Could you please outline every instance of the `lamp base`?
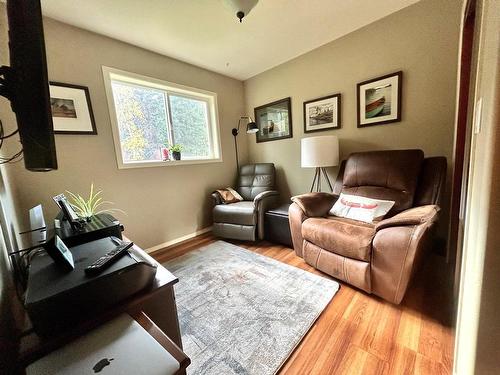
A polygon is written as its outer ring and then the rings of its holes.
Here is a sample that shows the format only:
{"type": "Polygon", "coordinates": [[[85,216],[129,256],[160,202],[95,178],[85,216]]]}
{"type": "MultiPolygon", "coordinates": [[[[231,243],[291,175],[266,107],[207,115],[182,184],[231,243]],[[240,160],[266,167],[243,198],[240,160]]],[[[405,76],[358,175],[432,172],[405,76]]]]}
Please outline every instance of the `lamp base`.
{"type": "Polygon", "coordinates": [[[314,178],[311,187],[310,192],[313,192],[314,188],[316,188],[315,192],[321,192],[321,175],[323,174],[324,177],[330,189],[330,192],[333,192],[333,188],[328,175],[325,168],[323,167],[316,167],[315,172],[314,178]]]}

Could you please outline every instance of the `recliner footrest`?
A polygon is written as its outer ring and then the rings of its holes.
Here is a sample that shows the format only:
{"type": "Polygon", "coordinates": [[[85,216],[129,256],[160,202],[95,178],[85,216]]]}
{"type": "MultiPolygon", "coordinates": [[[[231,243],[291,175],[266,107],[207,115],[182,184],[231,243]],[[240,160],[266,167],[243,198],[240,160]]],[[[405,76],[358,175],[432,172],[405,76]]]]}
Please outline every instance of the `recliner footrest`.
{"type": "Polygon", "coordinates": [[[255,241],[256,239],[255,235],[256,227],[237,224],[223,223],[214,223],[213,226],[212,231],[215,236],[220,237],[239,240],[246,240],[255,241]]]}

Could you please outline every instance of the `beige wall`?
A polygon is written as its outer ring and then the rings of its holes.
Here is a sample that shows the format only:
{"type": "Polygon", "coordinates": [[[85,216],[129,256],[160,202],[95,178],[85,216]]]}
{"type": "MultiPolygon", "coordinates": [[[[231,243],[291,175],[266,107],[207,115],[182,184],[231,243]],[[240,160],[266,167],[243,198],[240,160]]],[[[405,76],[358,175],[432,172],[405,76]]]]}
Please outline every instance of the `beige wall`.
{"type": "MultiPolygon", "coordinates": [[[[460,4],[451,0],[424,0],[418,3],[288,62],[245,81],[246,110],[253,113],[254,107],[282,98],[292,96],[293,138],[257,144],[253,136],[248,138],[249,159],[253,161],[273,161],[278,169],[279,187],[286,196],[309,192],[314,170],[300,168],[300,140],[303,136],[303,102],[312,99],[335,93],[342,93],[342,128],[338,130],[311,133],[307,136],[334,134],[339,137],[341,157],[345,157],[355,151],[385,149],[422,148],[427,156],[444,155],[451,161],[453,145],[455,93],[460,4]],[[402,122],[358,129],[356,122],[356,83],[392,72],[403,70],[402,122]]],[[[337,170],[331,169],[331,173],[334,178],[337,170]]]]}
{"type": "MultiPolygon", "coordinates": [[[[116,203],[116,207],[123,209],[129,216],[116,215],[125,225],[127,235],[140,245],[146,248],[184,236],[211,225],[211,215],[209,193],[218,187],[232,185],[235,175],[235,162],[233,141],[230,130],[243,113],[243,83],[239,81],[105,37],[63,24],[49,19],[44,21],[49,80],[88,86],[90,94],[98,132],[98,136],[56,135],[56,141],[59,170],[47,173],[34,173],[25,171],[21,163],[8,167],[14,176],[14,182],[17,187],[18,208],[21,215],[26,217],[26,210],[40,202],[44,204],[47,219],[57,213],[50,197],[66,190],[87,194],[91,182],[104,190],[105,198],[116,203]],[[108,66],[173,82],[216,92],[218,96],[219,118],[221,133],[223,163],[118,170],[116,160],[101,68],[102,64],[108,66]]],[[[0,48],[2,63],[6,64],[6,29],[5,8],[3,3],[0,7],[0,32],[2,36],[0,48]]],[[[246,144],[240,137],[240,152],[245,159],[246,144]]],[[[2,118],[12,117],[5,106],[1,106],[2,118]]]]}

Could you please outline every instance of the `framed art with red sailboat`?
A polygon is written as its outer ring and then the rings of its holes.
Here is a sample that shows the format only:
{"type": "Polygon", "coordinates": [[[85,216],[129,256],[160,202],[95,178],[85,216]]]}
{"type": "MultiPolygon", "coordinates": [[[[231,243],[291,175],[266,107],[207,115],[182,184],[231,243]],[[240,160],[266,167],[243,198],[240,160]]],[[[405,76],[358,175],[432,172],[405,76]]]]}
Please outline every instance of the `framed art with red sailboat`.
{"type": "Polygon", "coordinates": [[[393,73],[362,82],[357,84],[357,128],[401,121],[402,85],[402,71],[393,73]]]}

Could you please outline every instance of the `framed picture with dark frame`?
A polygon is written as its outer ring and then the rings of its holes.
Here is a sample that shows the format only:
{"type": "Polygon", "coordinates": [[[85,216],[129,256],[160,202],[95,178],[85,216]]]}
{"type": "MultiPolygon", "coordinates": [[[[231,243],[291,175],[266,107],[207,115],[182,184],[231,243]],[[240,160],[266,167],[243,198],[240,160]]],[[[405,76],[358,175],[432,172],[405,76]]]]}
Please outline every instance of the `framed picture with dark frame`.
{"type": "Polygon", "coordinates": [[[257,143],[277,140],[281,139],[292,138],[293,134],[292,129],[291,98],[289,97],[254,108],[255,121],[259,130],[256,134],[256,139],[257,143]]]}
{"type": "Polygon", "coordinates": [[[402,71],[398,71],[387,75],[365,81],[357,84],[357,126],[358,128],[401,121],[402,85],[402,71]]]}
{"type": "Polygon", "coordinates": [[[59,134],[97,134],[97,132],[88,87],[58,82],[50,82],[49,86],[50,92],[50,100],[54,129],[54,133],[59,134]]]}
{"type": "Polygon", "coordinates": [[[303,104],[304,120],[304,133],[308,133],[336,129],[341,129],[341,93],[331,95],[304,102],[303,104]]]}

